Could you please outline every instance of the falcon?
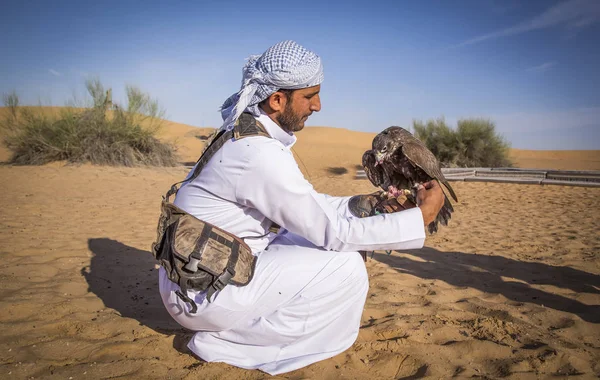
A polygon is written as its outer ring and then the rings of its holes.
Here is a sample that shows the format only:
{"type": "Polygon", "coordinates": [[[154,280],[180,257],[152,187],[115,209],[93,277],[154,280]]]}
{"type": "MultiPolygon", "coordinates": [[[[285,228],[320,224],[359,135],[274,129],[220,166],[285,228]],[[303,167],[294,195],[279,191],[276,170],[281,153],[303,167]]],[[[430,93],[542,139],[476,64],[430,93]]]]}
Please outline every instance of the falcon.
{"type": "MultiPolygon", "coordinates": [[[[392,126],[379,133],[372,142],[372,149],[365,152],[362,158],[362,164],[367,175],[372,184],[382,188],[386,197],[393,198],[405,196],[416,204],[416,192],[420,184],[434,180],[444,185],[454,201],[458,201],[456,194],[442,173],[438,160],[425,145],[408,131],[400,127],[392,126]]],[[[437,232],[439,222],[446,227],[454,210],[445,192],[444,204],[435,220],[427,226],[430,234],[437,232]]]]}

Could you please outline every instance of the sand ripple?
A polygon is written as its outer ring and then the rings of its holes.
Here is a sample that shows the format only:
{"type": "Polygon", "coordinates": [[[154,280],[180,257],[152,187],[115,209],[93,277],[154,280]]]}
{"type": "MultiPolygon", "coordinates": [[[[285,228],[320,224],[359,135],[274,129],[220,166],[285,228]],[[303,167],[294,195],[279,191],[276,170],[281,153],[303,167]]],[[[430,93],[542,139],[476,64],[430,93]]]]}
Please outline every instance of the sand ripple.
{"type": "MultiPolygon", "coordinates": [[[[455,188],[461,200],[449,226],[427,240],[425,249],[387,254],[378,251],[367,264],[370,278],[370,289],[357,342],[349,350],[333,358],[283,376],[287,378],[364,378],[368,379],[433,377],[538,378],[579,375],[589,379],[600,375],[600,216],[600,189],[501,184],[457,183],[455,188]]],[[[0,167],[1,184],[0,245],[0,377],[85,378],[267,378],[261,372],[240,370],[223,364],[205,364],[190,356],[184,345],[192,334],[173,322],[163,308],[157,290],[157,273],[148,248],[154,237],[161,193],[186,172],[182,169],[130,169],[50,166],[36,167],[0,167]]],[[[333,176],[316,171],[313,181],[318,190],[340,195],[373,191],[366,181],[353,181],[350,173],[333,176]]]]}

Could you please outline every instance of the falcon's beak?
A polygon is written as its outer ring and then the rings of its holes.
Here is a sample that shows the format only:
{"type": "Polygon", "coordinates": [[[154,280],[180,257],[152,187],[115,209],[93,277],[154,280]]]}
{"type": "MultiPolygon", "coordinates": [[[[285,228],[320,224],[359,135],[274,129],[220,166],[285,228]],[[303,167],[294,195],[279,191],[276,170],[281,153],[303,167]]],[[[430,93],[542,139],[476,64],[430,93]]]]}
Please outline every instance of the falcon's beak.
{"type": "Polygon", "coordinates": [[[384,158],[384,154],[378,151],[375,153],[376,163],[375,165],[381,164],[383,162],[384,158]]]}

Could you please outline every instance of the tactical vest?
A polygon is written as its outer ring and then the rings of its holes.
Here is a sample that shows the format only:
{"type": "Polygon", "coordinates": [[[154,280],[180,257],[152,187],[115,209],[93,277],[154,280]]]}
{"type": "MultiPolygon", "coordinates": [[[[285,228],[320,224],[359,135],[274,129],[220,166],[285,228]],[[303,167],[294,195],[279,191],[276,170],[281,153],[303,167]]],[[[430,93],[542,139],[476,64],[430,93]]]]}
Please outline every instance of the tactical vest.
{"type": "MultiPolygon", "coordinates": [[[[210,302],[213,295],[227,285],[246,286],[252,278],[257,258],[252,255],[250,247],[240,238],[209,223],[203,221],[182,210],[170,202],[170,197],[177,194],[181,183],[194,180],[217,151],[230,139],[238,140],[251,136],[262,136],[271,138],[262,124],[250,114],[244,112],[236,122],[232,130],[215,133],[207,142],[190,178],[174,184],[163,198],[158,224],[156,241],[152,245],[151,252],[167,272],[168,278],[179,285],[180,289],[176,293],[183,301],[191,305],[191,313],[197,312],[197,305],[187,294],[187,290],[206,291],[206,299],[210,302]]],[[[270,232],[277,232],[280,227],[272,222],[270,232]]]]}

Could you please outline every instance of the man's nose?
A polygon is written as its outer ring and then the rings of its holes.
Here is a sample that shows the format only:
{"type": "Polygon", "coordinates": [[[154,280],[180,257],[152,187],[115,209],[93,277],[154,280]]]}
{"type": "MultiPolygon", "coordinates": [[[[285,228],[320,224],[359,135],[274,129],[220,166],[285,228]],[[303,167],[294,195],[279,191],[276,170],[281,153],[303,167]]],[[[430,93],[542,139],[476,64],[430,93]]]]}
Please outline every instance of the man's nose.
{"type": "Polygon", "coordinates": [[[319,95],[318,94],[311,99],[312,101],[310,107],[311,111],[315,112],[319,112],[321,109],[321,104],[319,95]]]}

